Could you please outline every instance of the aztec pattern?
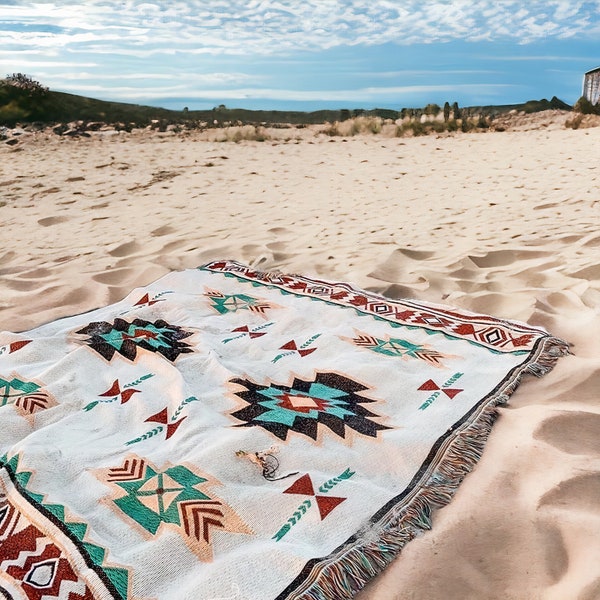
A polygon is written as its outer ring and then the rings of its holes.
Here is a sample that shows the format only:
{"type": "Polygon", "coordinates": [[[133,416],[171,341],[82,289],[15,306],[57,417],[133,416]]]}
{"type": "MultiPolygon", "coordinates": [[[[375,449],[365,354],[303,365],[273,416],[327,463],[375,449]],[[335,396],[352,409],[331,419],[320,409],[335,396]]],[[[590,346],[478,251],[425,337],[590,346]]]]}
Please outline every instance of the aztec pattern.
{"type": "Polygon", "coordinates": [[[13,374],[10,379],[0,378],[0,407],[7,405],[13,405],[20,415],[31,421],[35,413],[57,405],[56,399],[43,388],[43,384],[33,381],[21,378],[18,374],[13,374]]]}
{"type": "Polygon", "coordinates": [[[544,375],[568,346],[539,328],[409,300],[390,300],[345,284],[257,271],[234,262],[216,261],[203,268],[171,273],[111,306],[46,324],[24,334],[0,333],[0,408],[6,420],[0,439],[0,598],[26,600],[153,600],[242,597],[252,600],[348,600],[421,529],[429,527],[431,509],[444,505],[479,456],[497,407],[513,392],[524,374],[544,375]]]}
{"type": "Polygon", "coordinates": [[[274,384],[260,385],[249,380],[239,379],[231,380],[232,384],[243,386],[245,391],[234,392],[248,405],[230,414],[242,422],[238,427],[260,426],[282,440],[286,440],[289,431],[294,431],[317,441],[320,425],[324,426],[341,438],[345,438],[347,428],[366,436],[377,437],[378,432],[391,428],[368,419],[378,416],[365,408],[362,404],[376,402],[359,394],[368,388],[342,375],[335,373],[318,373],[313,381],[306,381],[295,378],[291,386],[274,384]]]}
{"type": "Polygon", "coordinates": [[[76,334],[89,336],[84,342],[109,362],[116,353],[131,361],[135,361],[138,349],[143,349],[150,352],[158,353],[171,362],[175,362],[180,354],[193,352],[192,348],[186,343],[181,341],[193,334],[177,326],[169,325],[165,320],[158,320],[153,323],[140,319],[136,319],[131,323],[118,317],[112,324],[107,322],[95,322],[75,332],[76,334]]]}
{"type": "Polygon", "coordinates": [[[232,261],[216,261],[201,268],[203,269],[234,276],[238,279],[279,288],[282,292],[305,296],[357,310],[388,321],[393,324],[417,327],[432,333],[439,332],[447,336],[464,339],[500,352],[525,352],[531,350],[537,338],[537,330],[524,324],[508,323],[492,317],[472,314],[461,314],[455,311],[432,306],[426,308],[422,305],[407,300],[395,301],[356,290],[344,283],[324,282],[301,277],[256,271],[249,267],[232,261]]]}
{"type": "Polygon", "coordinates": [[[173,436],[188,415],[180,416],[189,403],[199,401],[195,396],[190,396],[182,401],[170,417],[166,407],[145,419],[145,422],[154,423],[159,424],[142,435],[125,443],[128,446],[151,438],[165,431],[165,441],[173,436]]]}
{"type": "Polygon", "coordinates": [[[443,394],[448,398],[452,400],[459,394],[464,391],[463,389],[452,387],[464,374],[459,372],[457,372],[440,385],[431,379],[428,380],[419,387],[418,386],[418,391],[430,392],[430,395],[424,403],[419,406],[419,410],[424,410],[443,394]]]}
{"type": "MultiPolygon", "coordinates": [[[[347,468],[342,474],[326,481],[318,488],[319,494],[315,493],[312,480],[309,474],[305,474],[297,480],[282,493],[295,494],[309,496],[313,497],[322,522],[337,506],[348,498],[325,495],[334,487],[341,482],[351,478],[355,473],[347,468]]],[[[311,498],[304,500],[298,507],[294,513],[288,520],[276,533],[273,537],[276,541],[280,541],[302,517],[312,505],[311,498]]]]}
{"type": "Polygon", "coordinates": [[[165,529],[176,531],[201,561],[212,562],[213,554],[212,539],[216,531],[249,534],[254,533],[231,508],[205,488],[220,484],[207,476],[201,476],[184,465],[167,465],[160,469],[136,455],[130,455],[121,466],[98,471],[97,475],[100,480],[112,486],[116,492],[112,499],[115,506],[144,531],[155,536],[165,529]]]}
{"type": "Polygon", "coordinates": [[[0,346],[0,357],[4,355],[8,355],[18,351],[33,341],[31,340],[20,340],[16,341],[0,346]]]}
{"type": "Polygon", "coordinates": [[[140,393],[141,390],[134,388],[144,381],[154,376],[154,374],[150,373],[142,376],[134,381],[121,385],[119,379],[114,380],[114,381],[109,389],[99,395],[100,400],[95,400],[84,407],[84,410],[88,411],[101,404],[113,403],[118,401],[120,405],[127,403],[135,393],[140,393]]]}
{"type": "Polygon", "coordinates": [[[235,328],[231,330],[231,336],[221,341],[225,344],[238,339],[247,338],[251,340],[267,335],[267,331],[264,331],[274,324],[271,322],[254,327],[246,325],[235,328]]]}
{"type": "Polygon", "coordinates": [[[30,492],[27,488],[32,472],[18,470],[19,455],[9,460],[4,456],[0,461],[0,573],[0,593],[5,579],[17,594],[30,600],[93,600],[98,598],[116,600],[128,599],[128,571],[120,567],[110,566],[105,563],[106,550],[88,540],[88,525],[69,519],[64,505],[46,503],[42,494],[30,492]]]}
{"type": "Polygon", "coordinates": [[[266,315],[266,311],[273,308],[278,308],[277,305],[267,302],[261,299],[243,294],[224,294],[219,291],[207,289],[205,294],[211,301],[212,308],[219,314],[223,315],[229,313],[245,310],[264,316],[266,315]]]}
{"type": "Polygon", "coordinates": [[[351,339],[342,337],[342,339],[358,346],[386,356],[397,357],[403,360],[416,359],[426,362],[432,366],[438,368],[444,368],[443,359],[459,358],[456,356],[442,353],[436,350],[429,345],[415,344],[407,340],[387,336],[383,339],[356,331],[356,337],[351,339]]]}

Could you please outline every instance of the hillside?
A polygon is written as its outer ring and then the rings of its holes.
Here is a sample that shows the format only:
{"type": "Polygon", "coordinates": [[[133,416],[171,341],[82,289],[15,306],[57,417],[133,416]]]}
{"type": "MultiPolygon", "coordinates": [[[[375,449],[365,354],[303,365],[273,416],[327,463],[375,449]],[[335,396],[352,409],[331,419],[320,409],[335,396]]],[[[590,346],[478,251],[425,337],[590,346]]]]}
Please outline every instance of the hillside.
{"type": "MultiPolygon", "coordinates": [[[[341,121],[357,115],[376,116],[386,119],[396,119],[408,112],[417,118],[426,109],[403,109],[399,111],[384,109],[362,110],[323,110],[311,112],[291,111],[271,111],[228,108],[222,105],[209,110],[189,111],[175,111],[161,108],[132,104],[106,101],[44,89],[24,89],[11,84],[4,80],[0,80],[0,125],[12,127],[19,123],[37,123],[44,125],[77,121],[96,121],[127,126],[143,127],[155,120],[171,123],[192,123],[219,124],[230,122],[276,124],[280,123],[307,124],[341,121]]],[[[466,114],[497,115],[512,110],[523,111],[528,113],[551,109],[571,110],[571,106],[554,97],[551,101],[545,99],[512,105],[465,107],[460,109],[466,114]]]]}

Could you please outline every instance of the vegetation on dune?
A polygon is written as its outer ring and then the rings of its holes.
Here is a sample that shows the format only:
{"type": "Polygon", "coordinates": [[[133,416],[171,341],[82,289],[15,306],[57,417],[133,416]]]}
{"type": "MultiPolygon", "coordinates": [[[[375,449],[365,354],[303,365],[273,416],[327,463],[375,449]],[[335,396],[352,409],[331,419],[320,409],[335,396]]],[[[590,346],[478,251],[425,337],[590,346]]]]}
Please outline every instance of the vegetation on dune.
{"type": "MultiPolygon", "coordinates": [[[[222,104],[210,110],[190,110],[186,107],[179,111],[133,104],[104,101],[50,90],[28,75],[17,73],[0,80],[0,125],[11,127],[19,124],[43,127],[54,124],[54,131],[61,135],[70,132],[67,123],[82,123],[80,133],[109,125],[118,130],[130,131],[134,128],[150,127],[159,131],[193,129],[222,128],[223,132],[219,139],[239,142],[248,139],[264,141],[270,138],[265,128],[300,127],[313,124],[326,124],[323,133],[332,136],[350,136],[365,133],[380,133],[398,136],[414,136],[446,132],[482,130],[491,127],[496,116],[513,110],[530,113],[551,109],[572,110],[570,106],[557,98],[537,100],[515,105],[459,107],[457,102],[445,102],[443,108],[433,102],[422,108],[383,109],[325,110],[309,112],[252,110],[229,108],[222,104]]],[[[582,97],[575,106],[575,111],[584,114],[600,112],[600,107],[594,107],[582,97]]]]}
{"type": "Polygon", "coordinates": [[[573,106],[573,110],[578,113],[585,114],[593,114],[600,115],[600,104],[593,105],[587,98],[582,96],[577,101],[573,106]]]}

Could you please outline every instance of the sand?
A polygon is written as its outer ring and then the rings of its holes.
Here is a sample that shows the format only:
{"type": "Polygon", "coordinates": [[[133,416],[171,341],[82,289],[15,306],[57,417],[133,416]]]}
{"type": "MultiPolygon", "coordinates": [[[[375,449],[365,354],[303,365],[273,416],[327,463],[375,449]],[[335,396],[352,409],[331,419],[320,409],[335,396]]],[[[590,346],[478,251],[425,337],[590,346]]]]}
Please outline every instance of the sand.
{"type": "Polygon", "coordinates": [[[543,380],[526,380],[501,413],[479,465],[466,479],[450,505],[435,514],[433,529],[409,544],[398,559],[360,594],[360,599],[600,599],[600,128],[571,130],[554,121],[508,131],[401,139],[371,134],[345,138],[316,135],[314,129],[276,131],[279,140],[230,142],[207,141],[207,134],[182,134],[135,131],[130,134],[95,133],[89,138],[65,139],[50,133],[25,134],[17,145],[0,144],[0,330],[20,331],[54,319],[111,303],[171,270],[194,267],[216,258],[232,258],[258,267],[345,281],[390,296],[419,298],[540,325],[572,344],[571,353],[543,380]]]}

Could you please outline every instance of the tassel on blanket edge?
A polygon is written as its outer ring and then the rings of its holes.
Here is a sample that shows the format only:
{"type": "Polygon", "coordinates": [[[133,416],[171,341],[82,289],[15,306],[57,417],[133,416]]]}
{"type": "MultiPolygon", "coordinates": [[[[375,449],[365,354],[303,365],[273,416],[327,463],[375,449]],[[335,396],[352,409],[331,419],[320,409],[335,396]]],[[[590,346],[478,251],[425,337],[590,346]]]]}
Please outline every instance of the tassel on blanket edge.
{"type": "Polygon", "coordinates": [[[397,512],[391,510],[385,523],[378,524],[370,523],[356,539],[352,546],[339,555],[317,565],[302,586],[286,597],[287,600],[329,600],[334,597],[340,600],[349,600],[371,579],[386,567],[400,552],[408,542],[424,531],[431,529],[433,509],[447,506],[467,474],[472,471],[481,457],[493,425],[498,415],[497,407],[508,403],[509,398],[519,385],[523,374],[528,373],[539,377],[547,373],[553,368],[560,357],[569,354],[569,344],[551,336],[545,339],[539,352],[528,364],[523,366],[487,403],[475,420],[456,433],[435,470],[417,492],[407,506],[397,512]]]}

